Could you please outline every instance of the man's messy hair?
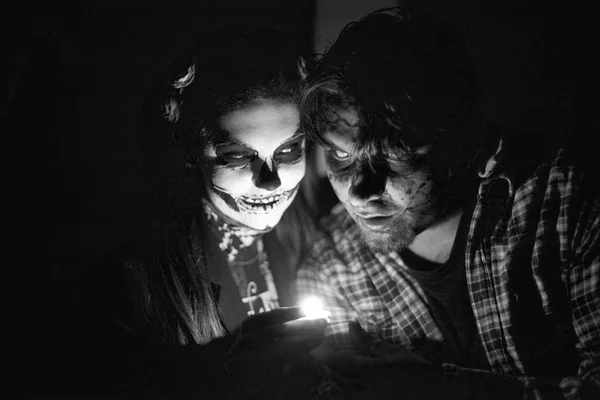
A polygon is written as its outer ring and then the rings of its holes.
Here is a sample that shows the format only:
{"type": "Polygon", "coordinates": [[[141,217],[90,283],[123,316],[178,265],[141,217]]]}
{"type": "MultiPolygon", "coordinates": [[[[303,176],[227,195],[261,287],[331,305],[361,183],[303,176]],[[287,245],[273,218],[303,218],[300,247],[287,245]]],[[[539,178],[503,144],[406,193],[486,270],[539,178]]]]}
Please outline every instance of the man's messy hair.
{"type": "Polygon", "coordinates": [[[358,111],[360,119],[359,133],[355,146],[359,152],[378,153],[389,147],[410,153],[418,146],[441,143],[447,140],[464,140],[469,131],[466,126],[478,108],[480,87],[466,46],[445,21],[431,15],[404,11],[398,7],[378,11],[345,26],[334,44],[316,64],[309,75],[307,84],[301,98],[301,123],[305,132],[319,142],[324,143],[323,135],[336,121],[332,117],[332,110],[354,108],[358,111]]]}

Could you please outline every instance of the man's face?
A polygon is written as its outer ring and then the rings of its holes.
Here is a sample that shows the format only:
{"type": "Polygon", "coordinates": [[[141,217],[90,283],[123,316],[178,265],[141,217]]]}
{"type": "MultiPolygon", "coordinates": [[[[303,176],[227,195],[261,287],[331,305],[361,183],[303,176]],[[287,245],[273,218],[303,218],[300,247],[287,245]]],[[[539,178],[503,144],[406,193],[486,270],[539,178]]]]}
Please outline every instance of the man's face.
{"type": "Polygon", "coordinates": [[[416,149],[417,156],[407,156],[398,150],[388,149],[382,154],[365,154],[357,152],[354,145],[360,129],[360,113],[353,105],[343,108],[334,108],[330,110],[330,115],[327,119],[334,122],[329,124],[322,134],[327,143],[325,147],[328,178],[336,194],[358,226],[367,245],[375,251],[400,251],[411,243],[417,235],[436,221],[439,215],[440,202],[436,195],[436,187],[431,169],[424,160],[429,148],[426,146],[416,149]]]}
{"type": "Polygon", "coordinates": [[[235,221],[258,230],[265,230],[273,227],[277,224],[297,193],[299,184],[305,173],[305,140],[303,135],[299,133],[299,112],[296,105],[274,101],[266,101],[256,104],[252,104],[231,112],[221,117],[219,122],[223,133],[217,143],[206,148],[204,155],[208,165],[204,168],[206,185],[209,199],[217,209],[235,221]]]}

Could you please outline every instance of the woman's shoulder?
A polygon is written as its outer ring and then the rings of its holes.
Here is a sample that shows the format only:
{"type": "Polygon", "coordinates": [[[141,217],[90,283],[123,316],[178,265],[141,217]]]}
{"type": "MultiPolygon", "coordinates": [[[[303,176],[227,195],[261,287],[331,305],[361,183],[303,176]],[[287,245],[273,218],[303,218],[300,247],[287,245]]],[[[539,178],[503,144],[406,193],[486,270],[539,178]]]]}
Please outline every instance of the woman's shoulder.
{"type": "Polygon", "coordinates": [[[123,243],[109,250],[97,258],[83,275],[81,282],[82,304],[85,313],[91,316],[90,324],[99,330],[98,325],[120,325],[126,329],[131,329],[132,324],[139,319],[138,314],[149,285],[144,266],[144,257],[140,247],[133,243],[123,243]]]}

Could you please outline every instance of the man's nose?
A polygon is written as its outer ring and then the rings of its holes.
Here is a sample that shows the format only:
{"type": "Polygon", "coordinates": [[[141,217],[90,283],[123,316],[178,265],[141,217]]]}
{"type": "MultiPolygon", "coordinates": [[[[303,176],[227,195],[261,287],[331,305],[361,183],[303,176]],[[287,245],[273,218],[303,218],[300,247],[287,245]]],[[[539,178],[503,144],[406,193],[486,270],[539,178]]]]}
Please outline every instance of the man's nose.
{"type": "Polygon", "coordinates": [[[364,163],[359,165],[352,179],[349,191],[349,201],[352,206],[357,207],[361,207],[367,204],[368,202],[380,199],[384,195],[388,175],[386,167],[379,165],[375,166],[364,163]]]}
{"type": "Polygon", "coordinates": [[[270,164],[270,168],[266,160],[259,160],[260,164],[258,170],[254,172],[253,179],[255,185],[259,188],[271,191],[277,189],[281,185],[281,181],[278,175],[277,168],[272,160],[270,164]]]}

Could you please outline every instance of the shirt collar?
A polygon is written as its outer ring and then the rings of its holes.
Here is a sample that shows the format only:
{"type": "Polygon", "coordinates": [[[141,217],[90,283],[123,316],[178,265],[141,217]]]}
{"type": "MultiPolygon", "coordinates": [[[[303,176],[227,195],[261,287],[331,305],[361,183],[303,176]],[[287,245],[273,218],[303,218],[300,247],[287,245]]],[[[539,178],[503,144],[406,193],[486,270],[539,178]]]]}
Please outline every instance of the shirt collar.
{"type": "Polygon", "coordinates": [[[514,192],[513,184],[514,180],[514,172],[509,167],[506,162],[507,148],[504,138],[499,138],[498,145],[493,155],[487,161],[483,169],[478,172],[479,177],[483,179],[479,187],[478,198],[486,200],[506,201],[512,197],[514,192]]]}

